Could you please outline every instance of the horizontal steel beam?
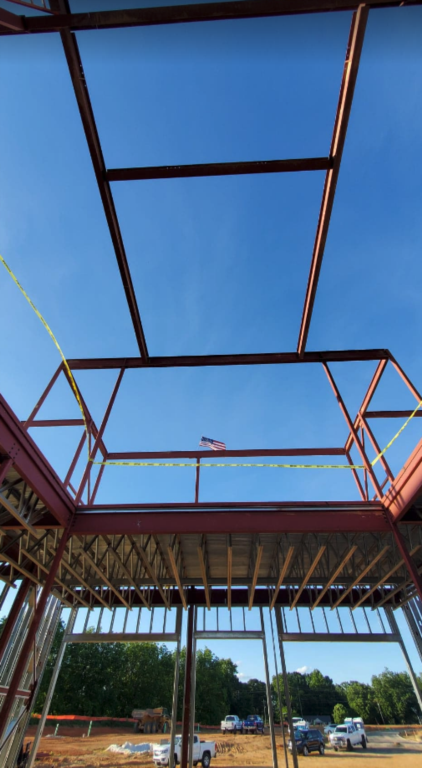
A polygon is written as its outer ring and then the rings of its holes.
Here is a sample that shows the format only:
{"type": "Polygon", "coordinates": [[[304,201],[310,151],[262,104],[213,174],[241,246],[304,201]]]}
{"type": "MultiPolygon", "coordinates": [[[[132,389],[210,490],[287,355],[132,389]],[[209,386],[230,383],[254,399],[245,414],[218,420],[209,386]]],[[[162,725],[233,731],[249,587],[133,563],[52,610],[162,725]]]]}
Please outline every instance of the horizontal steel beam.
{"type": "Polygon", "coordinates": [[[201,505],[192,505],[191,510],[179,511],[165,511],[165,506],[151,511],[136,511],[130,512],[118,511],[116,507],[114,512],[80,512],[75,515],[72,531],[75,534],[90,535],[103,534],[116,535],[131,534],[166,534],[255,533],[260,534],[289,532],[303,533],[311,531],[323,533],[336,532],[385,532],[390,530],[383,508],[378,506],[377,511],[371,511],[366,504],[366,511],[360,512],[335,509],[329,511],[319,504],[311,511],[289,509],[275,505],[273,509],[257,508],[248,509],[248,505],[242,505],[237,509],[219,509],[217,505],[210,505],[208,509],[201,505]]]}
{"type": "Polygon", "coordinates": [[[396,634],[386,633],[300,633],[290,633],[288,632],[281,635],[280,636],[283,641],[302,642],[347,642],[380,643],[385,642],[387,643],[400,642],[400,636],[396,634]]]}
{"type": "Polygon", "coordinates": [[[140,459],[213,459],[217,460],[226,457],[268,457],[319,456],[345,456],[345,451],[344,447],[338,447],[336,448],[296,448],[274,449],[237,449],[217,451],[204,450],[190,451],[152,451],[124,452],[111,452],[107,454],[107,460],[114,461],[128,461],[140,459]]]}
{"type": "MultiPolygon", "coordinates": [[[[46,16],[16,17],[24,19],[23,29],[12,30],[16,33],[41,33],[54,32],[70,29],[74,31],[184,23],[229,20],[328,12],[333,11],[353,11],[358,9],[360,3],[356,0],[244,0],[240,2],[233,0],[229,2],[219,2],[198,4],[104,11],[68,14],[58,14],[46,16]]],[[[366,4],[372,9],[402,6],[402,0],[366,0],[366,4]]],[[[419,5],[421,0],[407,0],[406,5],[419,5]]]]}
{"type": "Polygon", "coordinates": [[[65,643],[103,643],[126,642],[138,642],[136,643],[151,642],[159,643],[166,642],[177,642],[178,638],[177,633],[127,633],[121,632],[117,633],[94,633],[84,632],[86,633],[65,634],[65,643]]]}
{"type": "Polygon", "coordinates": [[[311,363],[336,362],[352,362],[390,359],[390,352],[386,349],[366,349],[359,350],[307,352],[301,357],[295,352],[243,354],[166,356],[162,357],[150,356],[146,361],[140,357],[124,358],[97,358],[71,359],[67,361],[71,370],[123,369],[142,368],[194,367],[211,366],[252,365],[311,363]]]}
{"type": "Polygon", "coordinates": [[[224,176],[312,171],[324,171],[332,167],[332,160],[326,156],[316,158],[308,158],[262,161],[212,163],[145,167],[111,169],[107,170],[106,177],[109,182],[144,180],[149,180],[224,176]]]}
{"type": "MultiPolygon", "coordinates": [[[[86,424],[82,418],[80,419],[58,419],[36,420],[32,421],[29,426],[30,428],[37,427],[58,427],[79,426],[83,426],[86,424]]],[[[27,424],[24,420],[21,424],[27,424]]]]}
{"type": "Polygon", "coordinates": [[[413,410],[398,410],[394,411],[390,410],[384,411],[365,411],[365,418],[400,418],[404,419],[409,418],[413,414],[413,417],[422,417],[422,411],[420,410],[413,413],[413,410]]]}
{"type": "Polygon", "coordinates": [[[261,631],[219,631],[204,631],[196,631],[194,634],[195,639],[200,640],[264,640],[264,633],[261,631]]]}

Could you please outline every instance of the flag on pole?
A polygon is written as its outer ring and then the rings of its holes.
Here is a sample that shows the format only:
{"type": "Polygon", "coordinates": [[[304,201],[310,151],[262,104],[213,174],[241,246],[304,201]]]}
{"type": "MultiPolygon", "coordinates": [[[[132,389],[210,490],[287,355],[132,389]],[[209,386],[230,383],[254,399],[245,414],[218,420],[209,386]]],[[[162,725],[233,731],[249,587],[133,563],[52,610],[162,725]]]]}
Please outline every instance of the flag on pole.
{"type": "Polygon", "coordinates": [[[202,446],[210,448],[215,451],[226,450],[226,443],[202,436],[198,446],[202,446]]]}

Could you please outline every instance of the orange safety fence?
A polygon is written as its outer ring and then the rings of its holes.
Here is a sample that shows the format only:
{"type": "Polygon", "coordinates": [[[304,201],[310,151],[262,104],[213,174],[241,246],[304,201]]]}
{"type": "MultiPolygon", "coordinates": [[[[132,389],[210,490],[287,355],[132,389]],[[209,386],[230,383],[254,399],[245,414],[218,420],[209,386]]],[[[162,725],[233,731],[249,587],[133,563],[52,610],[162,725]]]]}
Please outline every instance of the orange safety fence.
{"type": "MultiPolygon", "coordinates": [[[[48,715],[46,719],[56,721],[70,721],[105,722],[119,722],[123,723],[127,722],[134,723],[138,721],[133,718],[128,718],[98,717],[71,715],[48,715]]],[[[221,726],[206,725],[195,723],[195,729],[199,726],[203,729],[216,730],[221,726]]],[[[42,715],[34,713],[30,716],[34,719],[40,719],[42,715]]],[[[181,726],[183,722],[179,721],[176,724],[181,726]]]]}

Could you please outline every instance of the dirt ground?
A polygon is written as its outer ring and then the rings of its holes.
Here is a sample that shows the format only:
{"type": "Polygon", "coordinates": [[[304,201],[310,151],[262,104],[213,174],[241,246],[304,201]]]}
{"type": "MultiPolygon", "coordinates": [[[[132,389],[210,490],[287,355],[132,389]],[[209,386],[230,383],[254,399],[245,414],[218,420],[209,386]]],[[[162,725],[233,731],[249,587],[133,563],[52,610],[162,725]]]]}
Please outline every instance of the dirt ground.
{"type": "MultiPolygon", "coordinates": [[[[55,730],[51,727],[46,728],[39,747],[36,768],[130,768],[155,768],[150,755],[139,754],[127,757],[105,751],[112,744],[123,744],[126,740],[136,744],[147,742],[159,742],[164,736],[136,734],[131,729],[121,728],[113,729],[93,728],[90,738],[86,738],[87,728],[60,727],[58,738],[47,737],[55,730]]],[[[299,763],[306,765],[308,760],[317,760],[317,766],[332,768],[407,768],[422,768],[422,733],[406,727],[402,729],[370,731],[367,752],[357,747],[353,753],[336,753],[328,747],[324,758],[314,752],[308,757],[299,757],[299,763]]],[[[201,734],[201,739],[217,741],[217,758],[213,760],[214,768],[242,768],[248,766],[259,766],[263,768],[272,766],[270,739],[268,735],[239,735],[235,737],[216,733],[201,734]]],[[[286,768],[281,732],[276,732],[276,739],[279,768],[286,768]]],[[[31,727],[24,742],[32,740],[36,727],[31,727]]],[[[294,765],[289,753],[289,768],[294,765]]]]}

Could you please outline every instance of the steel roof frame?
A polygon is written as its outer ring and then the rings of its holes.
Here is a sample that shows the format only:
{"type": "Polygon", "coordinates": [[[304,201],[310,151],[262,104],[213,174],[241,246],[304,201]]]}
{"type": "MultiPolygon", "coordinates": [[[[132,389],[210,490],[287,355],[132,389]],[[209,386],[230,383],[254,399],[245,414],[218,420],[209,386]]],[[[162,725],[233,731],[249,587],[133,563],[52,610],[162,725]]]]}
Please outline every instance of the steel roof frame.
{"type": "MultiPolygon", "coordinates": [[[[326,176],[297,345],[297,355],[301,360],[305,353],[307,341],[345,141],[369,10],[404,5],[396,0],[369,0],[364,4],[342,0],[255,0],[180,6],[72,14],[68,0],[50,0],[50,14],[41,16],[19,16],[8,11],[0,11],[0,34],[21,34],[60,33],[81,118],[121,277],[142,363],[149,361],[149,353],[110,184],[120,180],[179,178],[202,176],[325,170],[326,176]],[[353,11],[339,98],[330,149],[327,158],[312,158],[173,166],[145,168],[107,169],[103,154],[75,33],[81,30],[196,22],[203,22],[326,12],[332,11],[353,11]]],[[[406,5],[419,5],[422,0],[412,1],[406,5]]],[[[198,358],[198,364],[204,364],[204,358],[198,358]]]]}

